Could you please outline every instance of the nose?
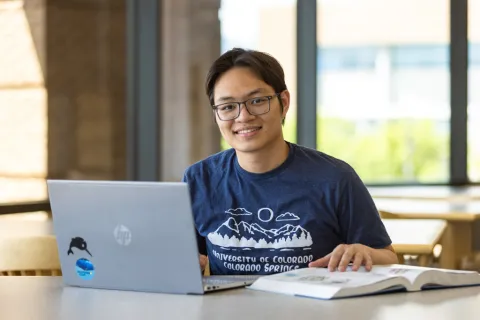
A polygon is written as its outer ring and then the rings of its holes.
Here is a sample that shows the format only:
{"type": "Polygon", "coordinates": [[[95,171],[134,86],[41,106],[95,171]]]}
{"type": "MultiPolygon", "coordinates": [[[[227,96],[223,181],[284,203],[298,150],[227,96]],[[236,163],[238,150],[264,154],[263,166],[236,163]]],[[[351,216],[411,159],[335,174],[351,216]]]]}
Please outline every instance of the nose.
{"type": "Polygon", "coordinates": [[[247,109],[246,105],[245,104],[241,104],[240,107],[240,113],[237,119],[235,120],[238,122],[247,122],[255,118],[255,116],[251,115],[247,109]]]}

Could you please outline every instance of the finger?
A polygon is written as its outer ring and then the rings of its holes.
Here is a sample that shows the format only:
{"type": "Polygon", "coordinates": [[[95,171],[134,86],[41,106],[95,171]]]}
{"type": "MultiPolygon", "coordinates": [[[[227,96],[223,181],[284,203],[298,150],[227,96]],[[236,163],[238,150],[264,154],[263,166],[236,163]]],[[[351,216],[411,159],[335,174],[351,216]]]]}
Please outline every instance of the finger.
{"type": "Polygon", "coordinates": [[[361,252],[357,252],[354,257],[352,268],[353,271],[357,271],[360,267],[365,259],[364,260],[364,256],[361,252]]]}
{"type": "Polygon", "coordinates": [[[341,245],[339,245],[332,253],[332,254],[328,267],[330,271],[335,271],[336,267],[337,268],[340,261],[345,251],[345,246],[341,245]]]}
{"type": "Polygon", "coordinates": [[[339,263],[338,269],[340,270],[338,271],[345,271],[349,264],[352,260],[354,256],[355,252],[355,251],[354,247],[350,247],[346,249],[339,263]]]}
{"type": "Polygon", "coordinates": [[[364,255],[365,267],[366,270],[369,271],[371,270],[373,266],[373,262],[371,257],[368,253],[364,255]]]}
{"type": "Polygon", "coordinates": [[[308,266],[311,267],[326,267],[328,264],[330,260],[331,256],[331,254],[329,254],[321,258],[314,261],[310,262],[308,266]]]}
{"type": "Polygon", "coordinates": [[[207,264],[208,259],[205,255],[201,255],[200,253],[199,258],[201,269],[203,272],[207,264]]]}

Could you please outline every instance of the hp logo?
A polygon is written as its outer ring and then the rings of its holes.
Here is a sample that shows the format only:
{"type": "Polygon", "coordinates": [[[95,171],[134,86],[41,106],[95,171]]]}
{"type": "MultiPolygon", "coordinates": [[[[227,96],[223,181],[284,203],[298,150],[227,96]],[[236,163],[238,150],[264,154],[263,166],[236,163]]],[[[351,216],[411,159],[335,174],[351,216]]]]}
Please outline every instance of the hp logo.
{"type": "Polygon", "coordinates": [[[114,231],[114,236],[116,240],[120,245],[127,246],[129,245],[132,239],[132,236],[130,231],[126,226],[122,225],[117,225],[114,231]]]}

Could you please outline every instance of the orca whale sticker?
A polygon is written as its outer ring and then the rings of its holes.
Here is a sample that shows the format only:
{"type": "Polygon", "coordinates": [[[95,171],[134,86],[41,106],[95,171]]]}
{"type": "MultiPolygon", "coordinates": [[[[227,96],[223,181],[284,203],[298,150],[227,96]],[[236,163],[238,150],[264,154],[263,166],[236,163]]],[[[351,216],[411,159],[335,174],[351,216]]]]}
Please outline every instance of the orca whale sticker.
{"type": "Polygon", "coordinates": [[[85,251],[91,256],[92,256],[87,247],[87,243],[86,242],[83,238],[79,237],[74,237],[76,238],[72,238],[70,243],[68,252],[66,253],[69,255],[74,253],[72,249],[72,248],[76,248],[80,250],[85,251]]]}

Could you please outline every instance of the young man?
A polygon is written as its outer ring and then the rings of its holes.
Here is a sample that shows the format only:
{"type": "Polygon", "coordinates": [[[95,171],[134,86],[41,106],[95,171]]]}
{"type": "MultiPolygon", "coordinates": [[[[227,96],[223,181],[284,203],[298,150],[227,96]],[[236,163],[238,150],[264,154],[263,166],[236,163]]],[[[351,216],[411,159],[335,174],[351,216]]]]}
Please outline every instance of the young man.
{"type": "Polygon", "coordinates": [[[189,184],[196,227],[198,234],[201,265],[205,266],[208,257],[211,274],[271,274],[304,267],[327,267],[331,270],[344,271],[350,262],[354,271],[363,265],[369,270],[373,264],[397,263],[397,257],[391,246],[391,242],[368,191],[352,167],[342,161],[318,151],[287,142],[283,139],[282,126],[290,105],[290,95],[285,84],[283,68],[272,56],[261,52],[239,49],[233,49],[223,54],[213,63],[206,80],[206,91],[213,109],[215,120],[223,137],[232,148],[209,157],[193,165],[186,170],[183,181],[189,184]]]}

